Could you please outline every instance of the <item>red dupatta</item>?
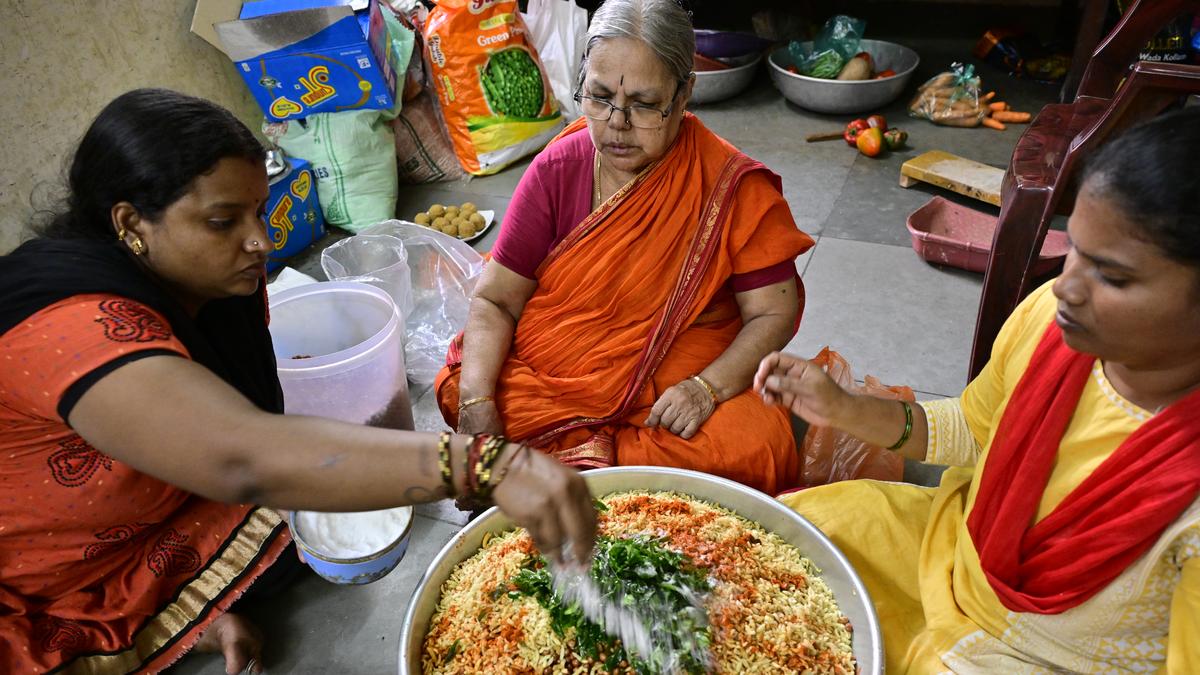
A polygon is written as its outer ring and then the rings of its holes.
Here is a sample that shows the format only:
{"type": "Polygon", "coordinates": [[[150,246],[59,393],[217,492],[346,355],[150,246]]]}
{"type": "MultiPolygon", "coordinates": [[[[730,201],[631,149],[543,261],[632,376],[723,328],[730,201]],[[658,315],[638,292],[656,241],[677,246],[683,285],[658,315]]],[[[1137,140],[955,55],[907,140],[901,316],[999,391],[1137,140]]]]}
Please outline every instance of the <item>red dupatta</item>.
{"type": "Polygon", "coordinates": [[[1092,369],[1095,358],[1072,350],[1063,342],[1060,329],[1052,323],[1040,342],[1003,415],[985,461],[979,487],[967,525],[989,583],[1006,608],[1019,612],[1057,614],[1082,604],[1114,580],[1161,537],[1164,530],[1196,499],[1200,486],[1200,392],[1194,392],[1148,420],[1040,522],[1033,522],[1063,438],[1092,369]]]}

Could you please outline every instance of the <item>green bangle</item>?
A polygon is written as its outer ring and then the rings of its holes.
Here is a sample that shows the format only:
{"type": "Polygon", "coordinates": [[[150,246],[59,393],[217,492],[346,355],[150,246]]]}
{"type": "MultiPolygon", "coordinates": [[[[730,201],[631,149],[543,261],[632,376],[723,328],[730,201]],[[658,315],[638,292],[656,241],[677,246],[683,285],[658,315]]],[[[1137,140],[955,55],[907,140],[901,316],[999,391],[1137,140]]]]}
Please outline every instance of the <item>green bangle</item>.
{"type": "Polygon", "coordinates": [[[909,439],[912,431],[913,421],[912,408],[908,402],[901,400],[900,402],[904,408],[906,420],[904,431],[898,441],[886,449],[891,450],[897,450],[904,446],[909,439]]]}

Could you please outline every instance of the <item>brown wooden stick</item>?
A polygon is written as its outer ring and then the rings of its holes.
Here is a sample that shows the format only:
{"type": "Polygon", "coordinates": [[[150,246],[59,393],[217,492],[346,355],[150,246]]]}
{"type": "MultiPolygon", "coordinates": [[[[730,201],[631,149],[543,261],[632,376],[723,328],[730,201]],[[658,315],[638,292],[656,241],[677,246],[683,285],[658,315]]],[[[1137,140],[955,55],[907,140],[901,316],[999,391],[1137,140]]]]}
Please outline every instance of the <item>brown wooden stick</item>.
{"type": "Polygon", "coordinates": [[[843,132],[839,131],[840,132],[831,132],[812,134],[806,136],[806,142],[819,142],[843,139],[843,132]]]}

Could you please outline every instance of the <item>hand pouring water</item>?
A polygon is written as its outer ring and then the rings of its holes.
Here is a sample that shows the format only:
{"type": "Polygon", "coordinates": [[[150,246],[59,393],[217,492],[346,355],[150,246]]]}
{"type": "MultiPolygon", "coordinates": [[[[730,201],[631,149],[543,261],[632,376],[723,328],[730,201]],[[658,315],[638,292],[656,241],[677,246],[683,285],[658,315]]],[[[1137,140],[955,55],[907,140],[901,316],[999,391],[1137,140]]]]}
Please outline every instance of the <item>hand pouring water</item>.
{"type": "MultiPolygon", "coordinates": [[[[704,663],[706,672],[712,672],[712,655],[691,635],[677,635],[671,628],[672,609],[639,602],[629,597],[619,587],[607,597],[590,577],[591,563],[582,564],[574,560],[569,542],[562,549],[562,563],[551,561],[548,566],[552,577],[554,590],[565,605],[577,604],[586,618],[596,624],[609,635],[620,640],[629,658],[638,658],[650,665],[654,672],[665,674],[678,672],[684,656],[690,655],[696,663],[704,663]]],[[[707,613],[703,604],[704,599],[686,588],[680,588],[681,594],[689,600],[690,606],[686,610],[699,626],[707,626],[707,613]]]]}

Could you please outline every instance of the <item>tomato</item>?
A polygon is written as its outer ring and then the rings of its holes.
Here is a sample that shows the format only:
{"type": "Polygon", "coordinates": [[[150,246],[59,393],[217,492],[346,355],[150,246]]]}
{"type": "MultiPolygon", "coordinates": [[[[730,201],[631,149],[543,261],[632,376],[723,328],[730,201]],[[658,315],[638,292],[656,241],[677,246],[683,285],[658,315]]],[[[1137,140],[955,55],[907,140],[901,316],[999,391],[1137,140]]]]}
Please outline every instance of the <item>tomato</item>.
{"type": "Polygon", "coordinates": [[[876,128],[882,131],[888,128],[887,122],[884,116],[879,114],[870,115],[866,120],[870,128],[876,128]]]}
{"type": "Polygon", "coordinates": [[[859,133],[856,138],[856,144],[860,153],[869,157],[877,157],[882,153],[884,144],[882,131],[878,128],[871,128],[859,133]]]}

